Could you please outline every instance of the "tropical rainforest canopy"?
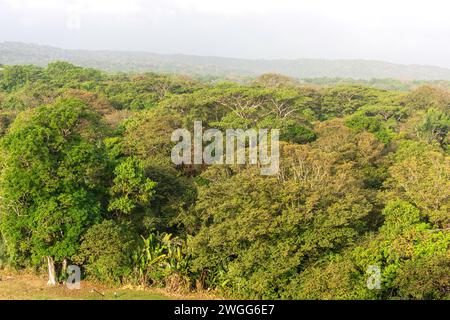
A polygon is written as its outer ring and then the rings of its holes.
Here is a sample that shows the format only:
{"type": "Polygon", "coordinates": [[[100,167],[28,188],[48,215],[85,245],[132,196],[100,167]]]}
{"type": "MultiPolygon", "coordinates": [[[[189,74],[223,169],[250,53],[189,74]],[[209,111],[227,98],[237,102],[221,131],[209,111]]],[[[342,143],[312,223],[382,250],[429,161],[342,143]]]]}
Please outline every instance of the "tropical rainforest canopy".
{"type": "Polygon", "coordinates": [[[0,69],[0,267],[47,269],[46,258],[51,257],[60,271],[64,261],[81,266],[84,276],[112,285],[127,283],[150,286],[163,286],[176,291],[211,289],[223,296],[237,298],[296,299],[450,299],[450,94],[448,90],[426,85],[404,92],[357,85],[309,86],[282,75],[267,74],[246,83],[193,80],[187,77],[157,74],[109,74],[63,62],[54,62],[44,68],[33,66],[5,66],[0,69]],[[171,160],[171,133],[178,128],[192,129],[193,121],[202,121],[205,128],[259,128],[280,129],[280,169],[277,175],[262,177],[258,168],[251,165],[174,165],[171,160]],[[367,285],[373,266],[379,270],[380,285],[374,288],[367,285]]]}

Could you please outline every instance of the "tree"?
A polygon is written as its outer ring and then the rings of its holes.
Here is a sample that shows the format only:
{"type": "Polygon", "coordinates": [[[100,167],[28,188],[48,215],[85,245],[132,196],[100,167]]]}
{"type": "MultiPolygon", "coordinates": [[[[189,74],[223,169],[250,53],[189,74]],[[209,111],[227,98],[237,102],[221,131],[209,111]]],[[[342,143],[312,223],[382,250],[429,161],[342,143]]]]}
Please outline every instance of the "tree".
{"type": "Polygon", "coordinates": [[[441,88],[429,85],[424,85],[410,92],[404,99],[404,103],[407,108],[411,110],[426,110],[432,108],[442,110],[447,110],[450,105],[450,95],[448,91],[441,88]]]}
{"type": "Polygon", "coordinates": [[[320,119],[330,119],[334,117],[340,117],[354,113],[354,112],[365,105],[370,105],[375,103],[382,97],[387,94],[387,91],[383,90],[354,85],[352,86],[343,86],[341,85],[324,90],[320,107],[320,119]]]}
{"type": "Polygon", "coordinates": [[[293,78],[280,74],[271,73],[267,73],[257,77],[254,82],[255,85],[264,87],[269,88],[278,88],[282,87],[293,86],[297,84],[296,80],[293,78]]]}
{"type": "Polygon", "coordinates": [[[171,141],[171,135],[174,130],[182,127],[182,122],[181,118],[175,115],[167,115],[159,110],[144,112],[130,118],[124,123],[121,144],[124,154],[137,157],[146,166],[150,164],[155,165],[159,165],[169,167],[173,166],[170,155],[173,144],[171,141]]]}
{"type": "Polygon", "coordinates": [[[200,186],[199,196],[194,213],[197,217],[198,230],[191,243],[194,254],[193,270],[208,273],[207,285],[216,285],[224,284],[228,292],[238,297],[267,298],[293,297],[296,289],[288,286],[293,277],[326,256],[339,251],[354,241],[365,228],[365,221],[372,208],[356,176],[351,173],[349,166],[338,164],[333,156],[307,146],[285,145],[281,150],[284,160],[278,177],[264,177],[257,174],[256,168],[249,168],[233,173],[227,178],[215,179],[216,175],[212,174],[212,179],[207,176],[208,170],[202,175],[207,181],[200,186]]]}
{"type": "Polygon", "coordinates": [[[156,192],[154,190],[156,183],[145,176],[143,165],[139,160],[134,157],[126,157],[114,170],[114,174],[113,183],[110,189],[111,199],[108,206],[108,210],[114,213],[116,218],[120,220],[125,220],[137,219],[136,215],[143,212],[150,207],[150,202],[156,192]]]}
{"type": "Polygon", "coordinates": [[[429,224],[425,223],[419,209],[413,205],[405,201],[397,199],[388,202],[383,209],[384,222],[377,232],[366,234],[355,246],[349,247],[338,254],[325,257],[322,261],[308,267],[305,271],[294,278],[290,286],[295,298],[305,299],[446,299],[449,295],[450,276],[448,276],[449,256],[448,246],[450,238],[448,232],[431,229],[429,224]],[[370,288],[366,285],[373,274],[367,272],[374,266],[379,272],[379,288],[370,288]]]}
{"type": "Polygon", "coordinates": [[[202,82],[179,76],[155,74],[109,74],[63,62],[54,62],[43,68],[28,66],[4,66],[0,71],[0,265],[41,268],[48,264],[50,284],[55,283],[60,268],[69,260],[80,265],[89,277],[108,283],[165,285],[169,290],[190,289],[195,282],[200,289],[211,288],[232,298],[304,299],[449,299],[450,189],[449,128],[449,83],[439,81],[408,91],[425,81],[403,82],[390,80],[314,79],[295,80],[281,75],[268,74],[252,79],[205,77],[202,82]],[[260,176],[260,164],[194,165],[175,165],[171,158],[173,130],[182,128],[191,131],[195,121],[201,121],[206,129],[280,129],[280,169],[274,176],[260,176]],[[369,269],[380,275],[378,288],[368,288],[369,269]]]}
{"type": "Polygon", "coordinates": [[[17,89],[33,81],[43,78],[43,69],[32,65],[23,66],[17,65],[13,66],[6,66],[1,70],[0,77],[0,88],[4,90],[9,92],[17,89]]]}
{"type": "Polygon", "coordinates": [[[94,69],[88,68],[83,68],[64,61],[57,61],[49,64],[45,70],[45,73],[50,80],[52,86],[59,87],[66,87],[79,88],[83,87],[89,89],[95,88],[95,83],[103,79],[103,74],[99,71],[94,69]]]}
{"type": "Polygon", "coordinates": [[[387,189],[385,197],[390,200],[400,197],[413,204],[421,210],[422,214],[437,228],[448,228],[450,225],[450,157],[445,155],[434,147],[418,142],[404,141],[399,147],[393,158],[394,163],[389,169],[390,178],[386,181],[385,185],[387,189]]]}
{"type": "Polygon", "coordinates": [[[359,114],[354,114],[346,120],[346,125],[352,128],[360,131],[365,130],[372,133],[382,142],[386,144],[392,139],[393,134],[392,130],[388,129],[380,118],[373,117],[369,117],[359,114]]]}
{"type": "Polygon", "coordinates": [[[448,135],[450,130],[450,116],[447,112],[443,112],[432,108],[428,109],[422,122],[417,128],[417,135],[428,143],[437,142],[441,147],[445,147],[449,143],[449,139],[448,135]]]}
{"type": "Polygon", "coordinates": [[[10,259],[17,264],[22,265],[29,264],[38,265],[46,257],[49,269],[49,284],[55,284],[56,279],[54,271],[55,266],[76,254],[79,246],[81,236],[88,227],[99,220],[101,212],[102,186],[105,177],[106,159],[102,141],[101,124],[97,115],[90,112],[80,100],[61,100],[53,105],[45,106],[20,114],[1,143],[2,165],[0,174],[1,198],[1,231],[6,241],[7,249],[10,259]]]}

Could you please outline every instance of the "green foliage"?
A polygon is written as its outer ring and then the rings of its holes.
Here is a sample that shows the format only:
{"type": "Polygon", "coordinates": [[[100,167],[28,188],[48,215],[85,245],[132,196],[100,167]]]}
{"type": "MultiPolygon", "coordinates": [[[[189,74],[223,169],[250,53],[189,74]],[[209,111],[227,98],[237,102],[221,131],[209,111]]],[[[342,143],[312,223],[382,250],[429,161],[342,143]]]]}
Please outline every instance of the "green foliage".
{"type": "Polygon", "coordinates": [[[430,108],[438,109],[443,110],[448,109],[450,102],[450,96],[447,90],[442,89],[438,87],[427,85],[423,85],[409,93],[405,98],[404,101],[405,104],[408,109],[419,110],[426,110],[430,108]]]}
{"type": "Polygon", "coordinates": [[[450,261],[450,256],[447,249],[447,252],[441,252],[437,254],[418,258],[405,262],[403,266],[400,269],[394,283],[398,290],[400,296],[406,299],[424,299],[428,300],[435,299],[450,299],[449,289],[450,281],[449,269],[450,261]]]}
{"type": "Polygon", "coordinates": [[[428,221],[437,227],[442,228],[448,226],[450,221],[450,157],[441,153],[440,151],[428,145],[421,143],[406,141],[399,148],[394,158],[394,163],[389,169],[390,177],[386,182],[387,189],[386,196],[389,199],[394,199],[399,196],[419,208],[428,221]]]}
{"type": "Polygon", "coordinates": [[[326,90],[323,96],[320,107],[321,119],[328,119],[334,117],[340,117],[352,114],[365,105],[370,105],[375,103],[384,97],[387,93],[386,91],[377,89],[353,85],[355,86],[338,86],[327,89],[326,90]]]}
{"type": "MultiPolygon", "coordinates": [[[[354,188],[354,181],[349,177],[345,178],[331,175],[319,184],[313,186],[308,182],[292,178],[283,182],[259,176],[251,171],[245,171],[224,181],[220,180],[200,188],[199,199],[196,206],[201,226],[192,243],[195,254],[194,269],[205,268],[211,272],[224,270],[220,282],[228,281],[227,290],[240,297],[263,298],[278,298],[292,294],[285,291],[285,287],[293,276],[324,254],[337,251],[353,241],[364,228],[364,220],[371,208],[367,200],[355,190],[343,196],[336,187],[342,183],[346,184],[346,188],[354,188]]],[[[296,170],[303,170],[306,175],[309,169],[298,166],[296,170]]]]}
{"type": "Polygon", "coordinates": [[[11,114],[7,112],[2,112],[4,113],[0,113],[0,136],[2,136],[5,134],[13,119],[14,115],[11,114]]]}
{"type": "Polygon", "coordinates": [[[181,76],[152,74],[108,74],[62,62],[54,62],[43,68],[31,66],[5,66],[0,72],[0,268],[7,263],[17,267],[43,267],[43,257],[52,256],[58,265],[66,259],[79,264],[89,278],[116,285],[130,283],[146,286],[162,286],[180,293],[194,288],[212,290],[231,298],[298,299],[449,299],[450,276],[450,198],[449,117],[450,95],[446,89],[424,85],[410,92],[398,92],[422,83],[400,83],[391,80],[311,79],[298,81],[281,75],[267,74],[247,83],[217,82],[217,76],[200,82],[181,76]],[[199,119],[205,128],[280,129],[280,167],[277,176],[261,176],[257,165],[174,165],[171,160],[171,133],[178,128],[191,129],[199,119]],[[380,289],[368,289],[369,268],[374,266],[380,269],[380,289]],[[304,84],[328,85],[311,87],[304,84]]]}
{"type": "Polygon", "coordinates": [[[315,140],[316,136],[315,132],[311,128],[311,124],[305,120],[301,121],[292,119],[283,119],[271,117],[267,117],[258,123],[258,127],[268,129],[280,129],[280,140],[293,143],[299,144],[303,144],[311,142],[315,140]]]}
{"type": "Polygon", "coordinates": [[[289,86],[294,86],[296,83],[295,79],[290,77],[279,74],[268,73],[260,76],[255,79],[254,84],[256,85],[265,87],[270,88],[277,88],[289,86]]]}
{"type": "Polygon", "coordinates": [[[122,150],[124,154],[137,157],[146,166],[153,165],[157,165],[165,167],[172,167],[173,165],[170,156],[173,145],[171,141],[171,134],[176,129],[182,127],[182,122],[179,116],[161,114],[157,114],[156,110],[151,112],[143,112],[136,116],[128,119],[123,126],[123,132],[122,150]]]}
{"type": "Polygon", "coordinates": [[[135,269],[134,274],[139,283],[143,285],[162,285],[166,284],[177,285],[177,288],[171,288],[178,290],[188,289],[189,285],[188,271],[189,257],[182,252],[183,248],[183,241],[167,233],[160,234],[158,233],[152,233],[146,238],[141,236],[141,243],[134,252],[132,257],[134,262],[135,269]],[[174,275],[177,275],[179,281],[175,284],[173,283],[174,275]]]}
{"type": "Polygon", "coordinates": [[[93,83],[103,79],[102,72],[92,69],[79,67],[67,62],[58,61],[49,64],[45,70],[45,74],[50,80],[50,84],[60,87],[80,87],[88,89],[94,87],[93,83]]]}
{"type": "Polygon", "coordinates": [[[100,217],[100,206],[98,199],[105,160],[102,145],[91,140],[99,135],[98,118],[91,114],[79,100],[62,100],[54,105],[41,107],[18,118],[2,142],[3,167],[0,174],[2,215],[1,230],[7,242],[9,256],[20,265],[30,258],[37,265],[45,255],[53,256],[57,262],[72,256],[77,252],[79,240],[84,230],[100,217]]]}
{"type": "MultiPolygon", "coordinates": [[[[197,194],[196,185],[188,178],[177,175],[177,172],[168,168],[151,166],[146,169],[146,174],[151,180],[157,182],[154,189],[155,194],[151,202],[151,209],[152,215],[148,215],[143,219],[143,223],[146,227],[146,231],[155,230],[164,230],[175,225],[180,225],[184,224],[182,215],[196,202],[197,194]]],[[[180,227],[178,233],[184,233],[190,231],[180,227]]],[[[188,220],[192,218],[188,217],[188,220]]]]}
{"type": "Polygon", "coordinates": [[[4,267],[8,265],[8,259],[6,245],[5,247],[4,241],[2,237],[0,237],[0,270],[4,268],[4,267]]]}
{"type": "Polygon", "coordinates": [[[405,111],[401,108],[397,106],[373,106],[369,105],[361,108],[351,116],[347,117],[346,124],[350,128],[361,131],[364,130],[374,134],[378,139],[380,141],[386,144],[390,142],[395,135],[394,131],[397,127],[399,122],[405,115],[405,111]]]}
{"type": "Polygon", "coordinates": [[[32,65],[24,66],[15,65],[13,66],[5,66],[1,72],[0,83],[0,89],[7,91],[12,91],[17,89],[33,81],[36,81],[42,74],[42,69],[38,67],[32,65]]]}
{"type": "Polygon", "coordinates": [[[110,189],[112,197],[107,210],[115,212],[119,215],[129,215],[137,208],[141,208],[149,205],[150,201],[155,194],[154,189],[156,183],[145,177],[143,166],[137,159],[133,157],[127,158],[114,169],[114,175],[113,184],[110,189]]]}
{"type": "Polygon", "coordinates": [[[106,283],[119,284],[124,280],[131,275],[131,253],[133,242],[129,233],[123,227],[111,220],[105,220],[90,227],[83,236],[78,255],[75,258],[75,262],[83,265],[87,275],[92,278],[97,279],[106,283]]]}
{"type": "Polygon", "coordinates": [[[311,130],[303,126],[296,125],[295,123],[291,122],[286,125],[283,129],[280,139],[286,141],[299,144],[312,142],[316,139],[316,135],[315,135],[314,131],[311,130]]]}
{"type": "Polygon", "coordinates": [[[436,142],[441,146],[444,147],[449,143],[450,119],[450,115],[446,112],[442,112],[435,109],[431,108],[428,109],[424,119],[420,124],[417,129],[419,136],[429,143],[436,142]]]}

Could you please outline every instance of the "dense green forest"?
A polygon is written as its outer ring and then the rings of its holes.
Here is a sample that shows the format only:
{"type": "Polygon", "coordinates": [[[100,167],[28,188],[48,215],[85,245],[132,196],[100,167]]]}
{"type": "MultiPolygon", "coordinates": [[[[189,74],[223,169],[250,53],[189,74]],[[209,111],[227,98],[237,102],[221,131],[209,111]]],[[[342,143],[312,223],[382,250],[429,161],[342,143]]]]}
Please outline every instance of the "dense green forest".
{"type": "Polygon", "coordinates": [[[46,67],[28,66],[3,66],[0,71],[0,267],[45,271],[49,261],[54,261],[59,279],[66,262],[81,266],[85,277],[111,285],[128,284],[164,287],[174,291],[214,290],[218,295],[234,298],[291,299],[450,299],[450,91],[436,86],[424,85],[410,91],[395,91],[354,84],[313,86],[276,74],[263,75],[248,83],[201,81],[181,76],[154,74],[111,74],[62,62],[53,62],[46,67]],[[257,167],[250,165],[174,165],[171,160],[171,133],[178,128],[191,129],[197,119],[207,128],[280,128],[280,170],[276,176],[261,176],[257,167]],[[380,271],[380,287],[368,286],[373,266],[380,271]]]}

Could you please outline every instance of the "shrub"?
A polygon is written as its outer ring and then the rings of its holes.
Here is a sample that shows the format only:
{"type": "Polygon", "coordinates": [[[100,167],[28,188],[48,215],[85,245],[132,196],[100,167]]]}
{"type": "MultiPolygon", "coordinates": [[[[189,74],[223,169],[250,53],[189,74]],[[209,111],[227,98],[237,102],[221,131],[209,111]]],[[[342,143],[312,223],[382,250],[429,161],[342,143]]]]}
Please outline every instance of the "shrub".
{"type": "Polygon", "coordinates": [[[88,230],[84,236],[80,247],[80,251],[76,258],[76,262],[83,264],[87,275],[101,281],[112,284],[117,284],[123,281],[131,272],[131,248],[133,243],[124,228],[111,220],[106,220],[101,223],[93,226],[88,230]]]}
{"type": "Polygon", "coordinates": [[[6,247],[5,247],[3,239],[1,235],[0,236],[0,269],[3,269],[7,264],[7,256],[6,247]]]}

